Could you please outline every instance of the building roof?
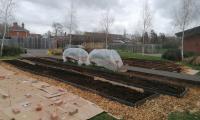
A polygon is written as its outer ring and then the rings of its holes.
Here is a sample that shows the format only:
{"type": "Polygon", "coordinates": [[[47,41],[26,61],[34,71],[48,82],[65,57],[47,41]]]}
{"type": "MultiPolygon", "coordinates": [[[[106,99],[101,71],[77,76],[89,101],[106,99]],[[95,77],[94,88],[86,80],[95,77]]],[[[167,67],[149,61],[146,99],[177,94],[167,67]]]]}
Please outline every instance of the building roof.
{"type": "MultiPolygon", "coordinates": [[[[86,36],[85,35],[73,34],[72,35],[72,44],[80,44],[84,42],[85,42],[86,36]]],[[[65,40],[69,41],[70,35],[66,35],[68,36],[52,36],[52,39],[58,41],[65,41],[65,40]]]]}
{"type": "MultiPolygon", "coordinates": [[[[93,36],[105,36],[106,33],[96,32],[85,32],[85,35],[87,35],[90,36],[88,35],[93,36]]],[[[115,34],[108,34],[109,37],[123,37],[123,35],[115,34]]]]}
{"type": "MultiPolygon", "coordinates": [[[[91,41],[92,40],[96,42],[104,42],[106,38],[105,33],[90,32],[85,32],[85,34],[84,35],[88,37],[86,38],[90,38],[86,40],[88,41],[91,41]]],[[[118,41],[123,41],[124,40],[124,36],[123,35],[115,34],[108,34],[108,40],[109,42],[118,41]]]]}
{"type": "MultiPolygon", "coordinates": [[[[185,30],[185,37],[191,37],[189,36],[199,35],[200,33],[200,26],[196,27],[195,27],[191,29],[185,30]]],[[[176,33],[177,38],[178,37],[181,37],[182,36],[182,32],[178,32],[180,33],[176,33]]]]}
{"type": "Polygon", "coordinates": [[[13,23],[13,27],[12,25],[9,29],[9,31],[16,32],[30,32],[28,30],[23,27],[25,26],[20,26],[16,23],[13,23]]]}
{"type": "MultiPolygon", "coordinates": [[[[86,32],[86,33],[82,35],[76,34],[72,34],[72,43],[75,44],[81,44],[85,42],[105,42],[106,37],[105,34],[106,33],[100,33],[90,32],[86,32]]],[[[108,38],[109,43],[120,43],[124,44],[125,43],[123,35],[114,34],[110,34],[109,33],[108,38]]],[[[58,41],[62,41],[66,40],[69,41],[69,35],[65,36],[54,36],[53,39],[58,41]]]]}
{"type": "Polygon", "coordinates": [[[40,34],[31,33],[30,36],[31,37],[42,37],[42,35],[40,34]]]}

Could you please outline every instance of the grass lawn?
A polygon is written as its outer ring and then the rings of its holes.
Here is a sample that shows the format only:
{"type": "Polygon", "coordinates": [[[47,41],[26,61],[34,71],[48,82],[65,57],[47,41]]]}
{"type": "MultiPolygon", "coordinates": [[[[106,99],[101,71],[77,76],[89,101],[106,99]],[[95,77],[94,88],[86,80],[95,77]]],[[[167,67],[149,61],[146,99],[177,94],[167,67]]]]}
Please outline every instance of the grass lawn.
{"type": "Polygon", "coordinates": [[[159,56],[157,56],[143,55],[138,53],[134,53],[129,51],[126,51],[118,50],[118,52],[120,55],[122,59],[133,58],[139,59],[150,60],[161,60],[163,59],[159,56]]]}
{"type": "Polygon", "coordinates": [[[102,113],[102,114],[96,116],[89,120],[117,120],[117,119],[111,116],[106,113],[102,113]]]}
{"type": "Polygon", "coordinates": [[[168,120],[200,120],[200,113],[193,113],[193,114],[186,112],[180,113],[182,112],[173,112],[175,113],[171,113],[168,117],[168,120]]]}
{"type": "Polygon", "coordinates": [[[19,56],[3,56],[5,57],[0,57],[0,60],[11,60],[19,58],[19,56]]]}
{"type": "MultiPolygon", "coordinates": [[[[159,60],[164,61],[168,61],[161,58],[162,57],[156,56],[144,55],[136,53],[130,52],[131,51],[118,50],[118,52],[120,55],[122,59],[133,58],[146,60],[150,60],[161,61],[159,60]]],[[[192,68],[196,70],[199,70],[200,71],[200,67],[200,65],[193,65],[181,62],[178,62],[178,64],[184,65],[192,68]]],[[[200,72],[199,73],[196,75],[199,75],[200,77],[200,72]]]]}

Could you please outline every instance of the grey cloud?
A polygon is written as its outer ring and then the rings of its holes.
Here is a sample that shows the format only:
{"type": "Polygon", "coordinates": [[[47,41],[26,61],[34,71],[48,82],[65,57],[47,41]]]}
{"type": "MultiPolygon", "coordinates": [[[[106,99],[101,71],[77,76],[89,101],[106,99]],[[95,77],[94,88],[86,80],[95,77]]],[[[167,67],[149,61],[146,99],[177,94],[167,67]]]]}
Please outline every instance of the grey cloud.
{"type": "MultiPolygon", "coordinates": [[[[183,0],[154,0],[153,3],[154,1],[153,7],[154,9],[160,17],[168,19],[172,20],[171,21],[169,25],[172,26],[173,26],[175,18],[175,15],[178,9],[180,9],[181,1],[183,0]]],[[[196,0],[192,0],[194,1],[194,4],[193,9],[194,9],[191,20],[189,28],[190,27],[194,27],[198,25],[199,25],[200,16],[198,15],[200,15],[200,11],[199,7],[200,5],[200,1],[196,0]]]]}
{"type": "MultiPolygon", "coordinates": [[[[75,5],[78,9],[78,7],[88,8],[103,9],[110,8],[112,9],[113,7],[117,7],[121,4],[119,4],[119,0],[72,0],[75,4],[75,5]]],[[[45,6],[48,7],[56,8],[58,9],[64,6],[69,6],[71,0],[27,0],[28,1],[35,4],[42,5],[45,7],[45,6]]]]}
{"type": "MultiPolygon", "coordinates": [[[[57,8],[61,7],[61,5],[64,5],[59,3],[63,3],[64,0],[59,0],[59,2],[56,0],[26,0],[27,2],[31,2],[33,4],[39,5],[44,7],[57,8]]],[[[20,0],[23,1],[25,0],[20,0]]]]}
{"type": "Polygon", "coordinates": [[[120,5],[119,0],[76,0],[76,2],[80,5],[81,5],[85,7],[89,7],[103,9],[112,8],[121,6],[120,5]]]}
{"type": "Polygon", "coordinates": [[[158,13],[163,17],[168,18],[172,18],[176,8],[177,8],[178,5],[179,7],[180,1],[181,0],[154,0],[153,2],[153,4],[154,2],[153,7],[156,12],[160,12],[158,13]]]}
{"type": "MultiPolygon", "coordinates": [[[[132,30],[138,28],[137,24],[139,20],[140,22],[141,17],[141,13],[140,13],[142,5],[142,0],[73,0],[75,4],[75,8],[77,9],[77,17],[78,25],[81,30],[87,31],[91,31],[99,27],[99,21],[102,13],[107,9],[111,9],[112,14],[115,18],[116,23],[113,27],[113,32],[119,32],[117,29],[125,27],[130,32],[137,30],[132,30]]],[[[16,10],[16,17],[19,22],[26,22],[31,29],[31,25],[34,29],[34,31],[41,31],[42,26],[44,26],[44,32],[51,27],[52,22],[56,21],[59,22],[64,23],[69,5],[70,5],[70,0],[16,0],[18,4],[18,8],[16,10]],[[37,26],[39,26],[37,30],[37,26]]],[[[180,0],[150,0],[152,10],[156,17],[157,18],[153,19],[155,24],[154,28],[158,30],[155,31],[169,31],[171,25],[169,21],[173,21],[173,17],[175,9],[178,8],[180,0]],[[160,23],[162,25],[160,28],[160,23]]],[[[200,19],[199,16],[200,12],[196,11],[193,19],[197,24],[200,19]]],[[[198,8],[200,5],[200,1],[195,0],[197,1],[196,7],[198,8]]]]}

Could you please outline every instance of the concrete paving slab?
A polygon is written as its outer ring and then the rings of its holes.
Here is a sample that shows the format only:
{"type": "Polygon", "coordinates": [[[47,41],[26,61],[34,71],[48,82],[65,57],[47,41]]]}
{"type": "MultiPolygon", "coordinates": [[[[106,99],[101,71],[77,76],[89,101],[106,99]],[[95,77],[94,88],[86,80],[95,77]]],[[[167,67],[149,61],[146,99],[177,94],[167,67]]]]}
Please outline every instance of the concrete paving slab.
{"type": "Polygon", "coordinates": [[[23,76],[13,75],[9,74],[9,70],[7,70],[4,68],[0,66],[0,72],[1,74],[6,76],[6,79],[2,80],[0,80],[0,119],[2,118],[4,120],[9,120],[13,118],[16,120],[40,120],[38,119],[46,120],[50,120],[52,113],[56,113],[59,116],[60,120],[86,120],[99,114],[103,112],[103,110],[97,106],[86,100],[67,91],[50,85],[46,83],[41,82],[37,82],[35,79],[23,76]],[[36,110],[37,106],[38,106],[43,109],[38,111],[36,110]],[[62,100],[61,104],[55,102],[60,100],[62,100]]]}
{"type": "Polygon", "coordinates": [[[3,113],[0,109],[0,120],[10,120],[9,117],[4,114],[3,113]]]}
{"type": "Polygon", "coordinates": [[[67,91],[61,91],[57,88],[53,86],[51,86],[49,87],[41,88],[41,90],[51,95],[62,93],[62,94],[66,92],[67,91]]]}
{"type": "Polygon", "coordinates": [[[33,87],[40,89],[48,87],[49,87],[51,86],[47,83],[43,82],[33,81],[32,84],[33,87]]]}

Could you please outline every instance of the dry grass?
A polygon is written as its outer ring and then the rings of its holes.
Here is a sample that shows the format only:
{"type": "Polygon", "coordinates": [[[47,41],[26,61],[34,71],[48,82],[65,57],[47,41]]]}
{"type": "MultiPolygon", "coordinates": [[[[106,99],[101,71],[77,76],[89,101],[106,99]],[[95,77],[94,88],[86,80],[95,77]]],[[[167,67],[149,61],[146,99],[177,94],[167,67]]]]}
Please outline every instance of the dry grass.
{"type": "Polygon", "coordinates": [[[48,83],[54,85],[64,88],[71,92],[84,98],[96,104],[105,110],[114,115],[118,117],[122,118],[126,120],[166,120],[168,115],[172,112],[177,111],[186,111],[195,112],[200,110],[200,88],[190,88],[188,94],[183,98],[179,98],[168,96],[161,95],[159,97],[149,101],[138,107],[130,107],[110,100],[90,92],[79,89],[70,85],[55,81],[55,80],[40,76],[31,74],[26,72],[24,72],[4,63],[0,64],[10,70],[16,72],[16,75],[23,76],[23,75],[37,79],[48,83]]]}

